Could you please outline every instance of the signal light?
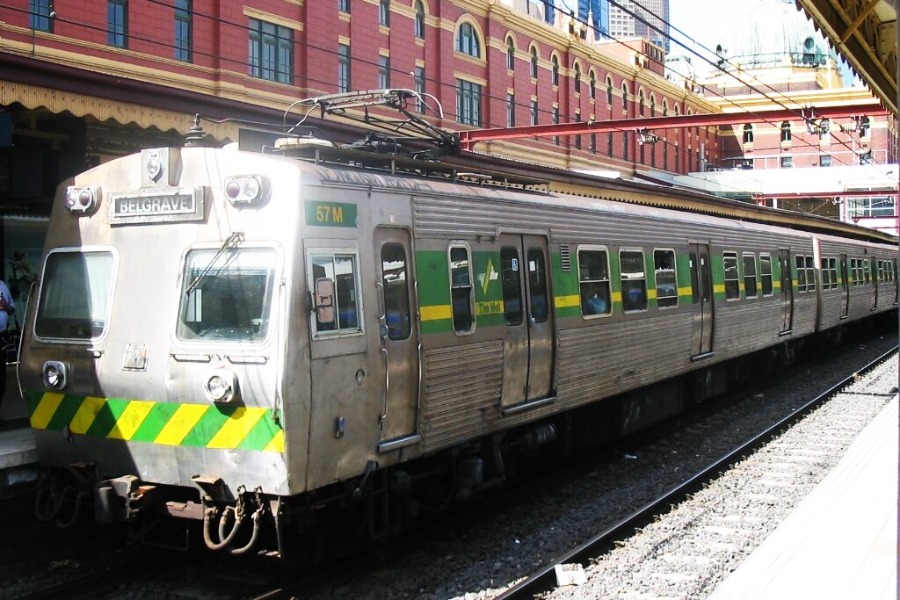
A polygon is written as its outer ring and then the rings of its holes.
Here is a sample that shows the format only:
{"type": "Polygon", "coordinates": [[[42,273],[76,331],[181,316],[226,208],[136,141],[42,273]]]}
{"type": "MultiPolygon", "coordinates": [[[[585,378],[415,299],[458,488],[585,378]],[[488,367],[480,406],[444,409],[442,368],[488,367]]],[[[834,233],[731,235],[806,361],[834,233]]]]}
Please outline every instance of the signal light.
{"type": "Polygon", "coordinates": [[[67,209],[73,214],[86,215],[92,214],[100,205],[101,194],[99,186],[68,186],[64,202],[67,209]]]}

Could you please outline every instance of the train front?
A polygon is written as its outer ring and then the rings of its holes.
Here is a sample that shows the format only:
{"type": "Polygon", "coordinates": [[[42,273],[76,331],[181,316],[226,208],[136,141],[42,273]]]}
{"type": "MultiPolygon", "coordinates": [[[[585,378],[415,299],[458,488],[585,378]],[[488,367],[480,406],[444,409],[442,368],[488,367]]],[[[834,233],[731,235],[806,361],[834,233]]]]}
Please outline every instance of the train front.
{"type": "Polygon", "coordinates": [[[280,235],[295,225],[300,203],[295,201],[300,186],[298,170],[284,159],[211,148],[151,149],[101,165],[62,185],[55,199],[40,278],[29,305],[19,374],[41,463],[60,468],[42,482],[37,505],[38,517],[66,523],[91,504],[97,520],[150,524],[171,517],[196,520],[209,547],[242,552],[257,546],[261,524],[278,522],[278,497],[299,492],[304,480],[298,464],[289,478],[282,388],[288,383],[303,390],[302,370],[285,370],[283,322],[289,320],[286,263],[293,254],[294,235],[280,235]],[[273,189],[294,190],[278,199],[273,189]]]}

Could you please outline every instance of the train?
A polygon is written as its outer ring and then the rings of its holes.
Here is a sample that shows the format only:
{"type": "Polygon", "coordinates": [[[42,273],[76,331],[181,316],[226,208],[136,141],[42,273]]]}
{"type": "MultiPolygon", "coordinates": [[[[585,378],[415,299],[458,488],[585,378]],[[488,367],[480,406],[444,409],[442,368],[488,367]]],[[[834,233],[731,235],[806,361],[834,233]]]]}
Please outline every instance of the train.
{"type": "MultiPolygon", "coordinates": [[[[463,169],[286,136],[258,151],[197,143],[147,150],[107,162],[62,182],[55,197],[41,264],[25,317],[18,376],[41,464],[45,467],[34,505],[39,518],[67,523],[83,512],[102,523],[124,522],[143,540],[186,548],[201,537],[208,548],[235,554],[300,555],[358,537],[381,540],[403,530],[421,516],[504,483],[530,457],[541,452],[567,452],[662,421],[770,364],[788,362],[807,340],[840,338],[852,325],[897,317],[897,242],[848,224],[831,231],[796,215],[790,224],[678,209],[665,186],[616,183],[598,177],[561,192],[540,179],[463,169]]],[[[681,191],[679,197],[707,203],[707,195],[681,191]]]]}

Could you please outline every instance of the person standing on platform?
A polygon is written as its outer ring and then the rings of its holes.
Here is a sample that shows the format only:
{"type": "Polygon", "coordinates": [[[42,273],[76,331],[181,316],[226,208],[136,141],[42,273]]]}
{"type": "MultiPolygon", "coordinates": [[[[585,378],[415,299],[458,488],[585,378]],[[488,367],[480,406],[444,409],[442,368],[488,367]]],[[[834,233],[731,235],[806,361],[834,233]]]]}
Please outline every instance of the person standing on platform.
{"type": "MultiPolygon", "coordinates": [[[[8,328],[10,320],[10,316],[14,314],[15,310],[15,305],[9,289],[5,281],[0,280],[0,332],[5,332],[8,328]]],[[[5,393],[7,374],[7,364],[6,366],[7,355],[5,349],[0,355],[0,411],[2,411],[2,404],[5,393]]],[[[4,420],[0,417],[0,426],[4,420]]]]}

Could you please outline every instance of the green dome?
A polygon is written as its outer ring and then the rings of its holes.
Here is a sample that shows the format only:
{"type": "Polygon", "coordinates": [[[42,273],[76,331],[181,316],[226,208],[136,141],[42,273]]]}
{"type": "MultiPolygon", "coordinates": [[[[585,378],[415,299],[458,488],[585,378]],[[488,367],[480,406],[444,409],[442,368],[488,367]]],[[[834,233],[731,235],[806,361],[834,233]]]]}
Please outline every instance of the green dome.
{"type": "Polygon", "coordinates": [[[762,68],[788,65],[818,67],[825,65],[829,57],[833,54],[828,45],[805,14],[796,8],[793,0],[755,0],[750,7],[740,13],[724,28],[716,51],[725,61],[721,66],[726,70],[733,70],[739,65],[743,68],[762,68]]]}

